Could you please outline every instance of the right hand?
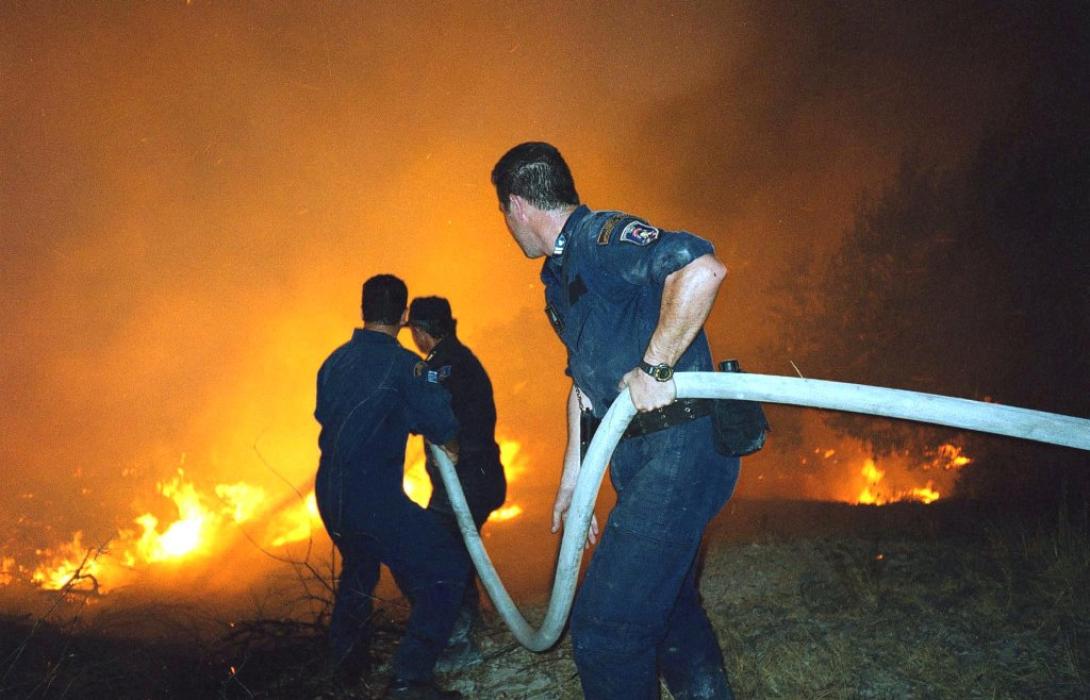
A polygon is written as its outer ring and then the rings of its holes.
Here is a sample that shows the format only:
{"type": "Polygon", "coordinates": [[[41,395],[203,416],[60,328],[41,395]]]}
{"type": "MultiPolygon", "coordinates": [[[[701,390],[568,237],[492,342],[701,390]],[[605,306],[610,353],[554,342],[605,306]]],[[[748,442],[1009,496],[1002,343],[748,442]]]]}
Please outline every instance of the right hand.
{"type": "MultiPolygon", "coordinates": [[[[551,533],[558,533],[565,516],[571,505],[574,490],[574,486],[569,486],[561,485],[557,493],[553,508],[551,533]]],[[[587,535],[587,542],[584,547],[587,548],[597,543],[599,532],[598,523],[593,513],[587,535]]]]}

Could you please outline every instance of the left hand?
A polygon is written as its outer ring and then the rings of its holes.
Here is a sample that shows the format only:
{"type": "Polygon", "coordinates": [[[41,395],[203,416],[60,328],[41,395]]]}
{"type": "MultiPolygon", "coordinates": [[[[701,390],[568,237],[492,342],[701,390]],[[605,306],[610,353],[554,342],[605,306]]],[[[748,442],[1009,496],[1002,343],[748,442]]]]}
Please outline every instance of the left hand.
{"type": "Polygon", "coordinates": [[[629,387],[632,403],[640,413],[657,409],[672,403],[676,397],[676,385],[672,378],[665,382],[659,382],[637,366],[623,376],[618,386],[619,389],[629,387]]]}

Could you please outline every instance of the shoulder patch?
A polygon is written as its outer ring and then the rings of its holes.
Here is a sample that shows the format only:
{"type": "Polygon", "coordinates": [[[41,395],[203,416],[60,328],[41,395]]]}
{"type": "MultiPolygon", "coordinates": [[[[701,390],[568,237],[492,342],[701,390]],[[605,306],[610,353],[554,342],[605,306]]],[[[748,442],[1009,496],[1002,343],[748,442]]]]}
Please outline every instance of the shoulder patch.
{"type": "Polygon", "coordinates": [[[619,222],[627,217],[623,214],[614,214],[605,221],[597,237],[597,241],[598,245],[607,245],[614,230],[619,222]]]}
{"type": "Polygon", "coordinates": [[[629,223],[621,232],[619,236],[619,241],[625,242],[640,246],[645,246],[650,244],[657,240],[660,234],[659,229],[637,220],[629,223]]]}
{"type": "Polygon", "coordinates": [[[429,383],[441,383],[451,375],[452,369],[452,365],[445,365],[436,369],[428,369],[426,372],[426,378],[429,383]]]}

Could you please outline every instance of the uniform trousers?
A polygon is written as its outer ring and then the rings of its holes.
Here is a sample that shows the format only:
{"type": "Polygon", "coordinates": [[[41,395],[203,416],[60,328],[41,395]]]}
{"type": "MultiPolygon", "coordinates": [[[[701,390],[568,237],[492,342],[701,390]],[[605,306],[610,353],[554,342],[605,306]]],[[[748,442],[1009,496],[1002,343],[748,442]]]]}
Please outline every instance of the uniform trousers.
{"type": "Polygon", "coordinates": [[[733,698],[717,640],[698,596],[695,561],[705,527],[731,496],[739,474],[739,459],[718,454],[713,447],[711,416],[638,437],[622,440],[613,456],[610,475],[618,497],[574,603],[571,626],[574,655],[585,697],[591,700],[652,700],[659,697],[660,674],[675,698],[733,698]]]}
{"type": "Polygon", "coordinates": [[[432,678],[435,662],[442,651],[458,616],[470,567],[464,548],[434,514],[428,512],[400,493],[395,497],[380,503],[354,503],[352,510],[367,516],[341,515],[338,523],[330,522],[332,511],[321,506],[329,501],[319,494],[319,509],[328,530],[344,561],[330,625],[330,641],[334,658],[341,661],[368,644],[373,593],[379,574],[379,563],[386,564],[400,590],[411,601],[411,610],[405,631],[391,664],[395,676],[406,680],[427,681],[432,678]]]}

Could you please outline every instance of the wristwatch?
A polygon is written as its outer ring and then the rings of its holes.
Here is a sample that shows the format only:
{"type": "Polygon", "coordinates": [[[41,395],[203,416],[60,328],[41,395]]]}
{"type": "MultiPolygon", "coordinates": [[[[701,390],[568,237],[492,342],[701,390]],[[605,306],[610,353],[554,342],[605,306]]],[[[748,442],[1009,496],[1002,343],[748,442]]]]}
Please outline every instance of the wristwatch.
{"type": "Polygon", "coordinates": [[[639,364],[640,369],[651,376],[657,381],[661,382],[665,382],[671,379],[674,372],[673,367],[664,363],[653,365],[641,360],[639,364]]]}

